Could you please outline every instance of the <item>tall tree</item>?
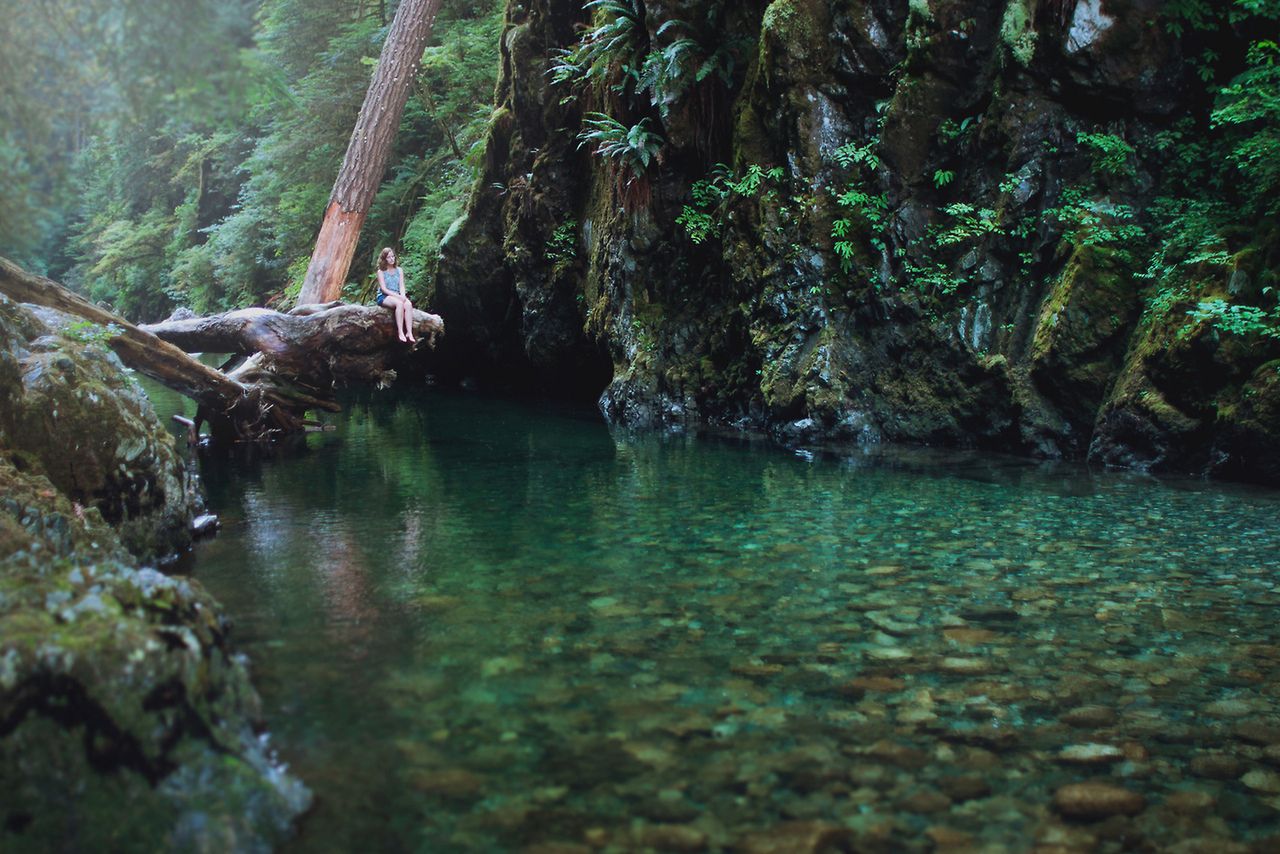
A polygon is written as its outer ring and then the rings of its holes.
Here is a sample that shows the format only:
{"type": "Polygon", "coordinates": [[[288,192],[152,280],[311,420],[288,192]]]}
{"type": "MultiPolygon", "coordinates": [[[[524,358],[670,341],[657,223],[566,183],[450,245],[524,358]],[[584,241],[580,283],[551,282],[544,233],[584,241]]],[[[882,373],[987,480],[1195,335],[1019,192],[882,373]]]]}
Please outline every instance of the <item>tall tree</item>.
{"type": "Polygon", "coordinates": [[[302,304],[326,302],[337,298],[350,266],[361,229],[384,173],[389,153],[441,0],[402,0],[394,18],[350,140],[342,166],[334,186],[298,301],[302,304]]]}

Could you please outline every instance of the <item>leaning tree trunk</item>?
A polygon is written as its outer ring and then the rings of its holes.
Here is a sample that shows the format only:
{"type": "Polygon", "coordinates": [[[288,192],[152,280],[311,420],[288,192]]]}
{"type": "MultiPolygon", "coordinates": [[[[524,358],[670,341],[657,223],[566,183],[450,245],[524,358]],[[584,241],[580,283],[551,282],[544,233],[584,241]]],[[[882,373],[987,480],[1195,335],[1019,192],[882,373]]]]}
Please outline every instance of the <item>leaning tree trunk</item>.
{"type": "Polygon", "coordinates": [[[298,301],[298,305],[327,302],[337,299],[349,269],[363,223],[381,181],[399,123],[441,0],[402,0],[389,31],[330,198],[298,301]]]}

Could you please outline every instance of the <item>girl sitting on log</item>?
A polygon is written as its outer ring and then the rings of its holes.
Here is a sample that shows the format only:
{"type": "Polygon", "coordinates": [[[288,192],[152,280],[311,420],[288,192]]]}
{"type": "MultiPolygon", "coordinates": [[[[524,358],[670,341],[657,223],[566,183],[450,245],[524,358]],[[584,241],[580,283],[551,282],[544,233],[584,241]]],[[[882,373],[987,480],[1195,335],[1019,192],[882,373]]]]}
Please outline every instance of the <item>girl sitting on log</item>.
{"type": "Polygon", "coordinates": [[[403,342],[416,342],[413,332],[413,306],[407,295],[403,271],[397,264],[397,256],[392,248],[386,247],[379,253],[377,277],[378,281],[377,305],[391,305],[395,311],[399,339],[403,342]]]}

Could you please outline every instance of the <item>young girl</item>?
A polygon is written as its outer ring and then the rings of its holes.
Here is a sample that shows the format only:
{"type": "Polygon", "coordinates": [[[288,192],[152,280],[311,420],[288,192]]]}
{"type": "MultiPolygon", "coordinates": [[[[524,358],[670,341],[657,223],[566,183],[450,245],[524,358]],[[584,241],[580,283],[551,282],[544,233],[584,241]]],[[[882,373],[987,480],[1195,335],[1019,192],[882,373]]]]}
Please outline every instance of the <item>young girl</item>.
{"type": "Polygon", "coordinates": [[[413,306],[407,295],[404,279],[403,270],[397,266],[397,258],[393,248],[387,247],[380,252],[377,271],[378,289],[376,300],[378,305],[388,305],[394,307],[399,338],[403,342],[416,342],[413,332],[413,306]]]}

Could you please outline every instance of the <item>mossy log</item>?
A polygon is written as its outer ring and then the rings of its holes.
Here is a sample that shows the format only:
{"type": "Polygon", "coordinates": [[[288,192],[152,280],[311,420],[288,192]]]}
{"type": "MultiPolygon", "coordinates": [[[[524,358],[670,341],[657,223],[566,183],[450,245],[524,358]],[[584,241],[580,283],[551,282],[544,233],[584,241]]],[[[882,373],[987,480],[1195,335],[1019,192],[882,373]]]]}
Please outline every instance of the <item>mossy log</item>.
{"type": "MultiPolygon", "coordinates": [[[[304,431],[307,410],[340,410],[331,389],[339,381],[374,381],[384,385],[396,376],[390,366],[406,345],[396,340],[393,312],[373,306],[355,306],[338,303],[301,306],[286,314],[265,309],[246,309],[208,317],[198,317],[139,327],[93,304],[51,280],[29,273],[0,257],[0,292],[15,300],[61,311],[103,326],[109,333],[105,341],[126,365],[199,403],[198,421],[208,421],[216,441],[256,441],[304,431]],[[184,349],[193,352],[229,352],[247,357],[226,374],[191,357],[184,349]]],[[[440,317],[415,311],[415,326],[431,345],[444,330],[440,317]]]]}

